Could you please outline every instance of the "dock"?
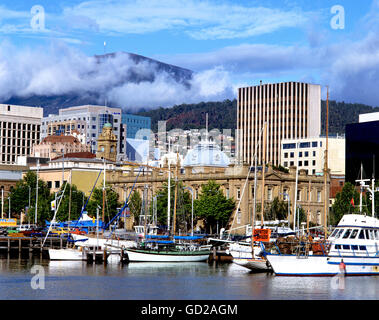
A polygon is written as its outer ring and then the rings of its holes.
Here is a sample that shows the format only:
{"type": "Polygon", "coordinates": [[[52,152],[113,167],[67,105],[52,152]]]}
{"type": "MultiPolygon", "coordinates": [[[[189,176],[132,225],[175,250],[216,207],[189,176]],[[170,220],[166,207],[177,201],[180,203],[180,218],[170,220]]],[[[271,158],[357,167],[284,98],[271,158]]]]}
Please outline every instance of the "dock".
{"type": "Polygon", "coordinates": [[[6,236],[2,236],[0,239],[0,253],[5,254],[3,253],[13,254],[17,252],[20,254],[28,252],[30,254],[46,254],[50,248],[58,249],[63,248],[67,246],[67,238],[61,237],[48,237],[43,245],[44,237],[26,237],[6,236]]]}

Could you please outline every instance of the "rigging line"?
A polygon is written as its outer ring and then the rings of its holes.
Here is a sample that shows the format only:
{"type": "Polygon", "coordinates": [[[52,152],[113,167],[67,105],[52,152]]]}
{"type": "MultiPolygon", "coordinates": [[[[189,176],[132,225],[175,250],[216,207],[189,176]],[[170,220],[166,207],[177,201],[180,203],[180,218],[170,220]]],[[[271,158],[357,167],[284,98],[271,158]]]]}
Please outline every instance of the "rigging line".
{"type": "Polygon", "coordinates": [[[74,227],[76,227],[77,224],[81,218],[85,208],[86,208],[87,205],[96,186],[98,180],[103,169],[100,169],[99,174],[92,189],[90,194],[89,197],[88,197],[86,202],[82,209],[79,217],[77,221],[76,222],[74,227]]]}
{"type": "MultiPolygon", "coordinates": [[[[110,224],[117,218],[119,218],[119,217],[125,208],[127,207],[129,199],[132,193],[138,179],[141,172],[142,166],[141,166],[136,178],[133,185],[131,190],[126,200],[124,205],[119,211],[115,217],[110,221],[108,223],[106,226],[103,226],[104,231],[106,229],[107,229],[110,224]]],[[[110,235],[111,237],[111,234],[110,235]]]]}
{"type": "Polygon", "coordinates": [[[43,247],[46,240],[51,230],[52,226],[52,222],[54,221],[55,221],[56,216],[58,212],[59,208],[64,196],[67,185],[67,183],[66,182],[61,198],[59,200],[58,204],[53,217],[52,221],[51,220],[50,225],[48,231],[44,240],[42,246],[43,247]]]}

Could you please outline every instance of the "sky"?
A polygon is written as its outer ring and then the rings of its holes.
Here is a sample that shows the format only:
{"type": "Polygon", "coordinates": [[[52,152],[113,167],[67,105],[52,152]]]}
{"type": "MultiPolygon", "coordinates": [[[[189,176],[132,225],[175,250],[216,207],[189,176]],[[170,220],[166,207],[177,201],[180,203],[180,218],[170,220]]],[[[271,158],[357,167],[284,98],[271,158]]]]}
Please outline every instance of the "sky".
{"type": "MultiPolygon", "coordinates": [[[[238,1],[222,0],[133,0],[97,0],[91,1],[69,0],[2,0],[0,6],[0,98],[6,99],[14,95],[59,94],[80,90],[96,90],[102,86],[112,87],[106,96],[122,106],[147,107],[167,106],[174,104],[235,98],[237,87],[259,84],[260,80],[264,82],[301,81],[318,84],[322,86],[322,98],[326,99],[326,89],[328,85],[331,100],[379,105],[379,92],[377,85],[379,78],[379,0],[343,0],[339,1],[323,0],[242,0],[238,1]],[[122,78],[121,70],[127,71],[133,64],[121,57],[99,72],[91,57],[106,52],[131,52],[195,71],[192,89],[173,83],[168,74],[157,74],[153,83],[127,84],[117,86],[117,79],[122,78]],[[152,95],[145,95],[148,89],[152,95]]],[[[138,72],[147,72],[152,66],[142,65],[138,72]]]]}

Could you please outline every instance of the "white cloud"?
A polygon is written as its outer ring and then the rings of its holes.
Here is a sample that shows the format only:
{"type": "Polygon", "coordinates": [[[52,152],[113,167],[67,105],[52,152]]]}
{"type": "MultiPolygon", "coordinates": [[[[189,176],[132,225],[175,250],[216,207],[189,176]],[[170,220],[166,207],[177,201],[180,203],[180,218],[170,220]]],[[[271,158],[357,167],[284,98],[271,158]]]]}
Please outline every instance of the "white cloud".
{"type": "Polygon", "coordinates": [[[183,82],[176,81],[170,73],[158,68],[156,64],[148,61],[141,61],[137,64],[126,54],[120,53],[99,63],[95,57],[88,57],[81,52],[61,43],[55,44],[48,48],[40,48],[36,49],[26,48],[20,49],[7,42],[2,42],[0,46],[0,97],[3,101],[15,96],[26,97],[37,95],[47,96],[64,95],[91,96],[102,105],[105,99],[113,104],[131,109],[140,107],[151,108],[176,104],[233,98],[234,94],[228,75],[222,68],[216,68],[195,74],[192,79],[187,80],[189,85],[183,82]],[[128,80],[131,76],[137,83],[128,80]]]}
{"type": "Polygon", "coordinates": [[[72,7],[65,7],[63,14],[67,19],[77,16],[91,18],[101,32],[110,33],[131,34],[129,33],[139,34],[164,30],[184,30],[187,34],[196,39],[225,39],[246,37],[269,33],[285,27],[298,27],[304,25],[308,19],[310,13],[302,12],[298,9],[285,10],[268,8],[260,6],[255,7],[212,1],[180,0],[136,0],[132,1],[110,0],[86,1],[72,7]]]}

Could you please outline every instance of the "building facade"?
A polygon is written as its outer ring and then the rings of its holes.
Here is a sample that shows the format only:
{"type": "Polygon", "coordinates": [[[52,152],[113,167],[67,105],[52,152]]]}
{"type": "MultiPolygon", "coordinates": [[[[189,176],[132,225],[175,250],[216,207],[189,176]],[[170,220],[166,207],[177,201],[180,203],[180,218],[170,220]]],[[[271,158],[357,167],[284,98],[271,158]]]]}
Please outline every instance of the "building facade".
{"type": "Polygon", "coordinates": [[[79,139],[73,136],[69,135],[53,135],[43,138],[39,144],[34,145],[32,151],[32,156],[37,157],[48,158],[53,159],[64,154],[82,152],[90,152],[90,146],[86,144],[82,144],[79,139]]]}
{"type": "Polygon", "coordinates": [[[27,156],[31,154],[33,144],[38,143],[40,139],[41,122],[43,115],[43,108],[0,104],[0,163],[5,164],[13,164],[17,162],[17,157],[22,156],[27,156]]]}
{"type": "Polygon", "coordinates": [[[41,136],[42,138],[55,133],[68,133],[75,129],[81,133],[86,135],[86,142],[91,148],[92,152],[96,153],[98,147],[97,140],[102,131],[104,124],[109,123],[112,125],[115,136],[116,134],[118,155],[120,159],[124,155],[119,151],[126,148],[126,136],[123,136],[121,129],[121,116],[122,110],[119,108],[112,108],[104,106],[85,105],[83,106],[78,106],[60,109],[58,115],[50,115],[42,119],[42,127],[41,136]]]}
{"type": "Polygon", "coordinates": [[[126,138],[129,139],[134,139],[138,138],[137,136],[137,132],[142,129],[146,129],[151,130],[151,118],[147,117],[129,114],[123,113],[122,116],[122,124],[126,124],[126,138]]]}
{"type": "Polygon", "coordinates": [[[321,125],[321,89],[320,85],[296,82],[283,82],[285,83],[263,84],[238,89],[237,106],[237,133],[236,137],[237,151],[237,156],[240,162],[253,164],[255,149],[257,146],[257,159],[260,164],[263,159],[263,146],[262,142],[263,138],[262,129],[265,123],[267,123],[266,157],[266,162],[270,163],[274,165],[279,165],[281,160],[281,141],[284,139],[297,139],[320,135],[321,125]]]}
{"type": "MultiPolygon", "coordinates": [[[[310,137],[312,138],[298,139],[283,139],[281,143],[281,159],[280,164],[287,168],[291,166],[298,166],[298,168],[306,170],[307,174],[312,174],[323,175],[326,144],[326,137],[310,137]]],[[[328,167],[332,174],[345,175],[345,140],[344,136],[336,137],[328,137],[328,167]]]]}

